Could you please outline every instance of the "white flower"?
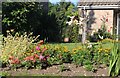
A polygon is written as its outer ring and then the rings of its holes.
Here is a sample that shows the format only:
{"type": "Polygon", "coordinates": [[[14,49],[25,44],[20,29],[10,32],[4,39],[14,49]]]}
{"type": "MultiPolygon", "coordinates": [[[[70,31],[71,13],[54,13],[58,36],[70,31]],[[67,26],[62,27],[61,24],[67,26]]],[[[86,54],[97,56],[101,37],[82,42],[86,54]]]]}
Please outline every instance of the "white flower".
{"type": "Polygon", "coordinates": [[[88,48],[92,48],[92,44],[90,44],[86,47],[88,48]]]}
{"type": "Polygon", "coordinates": [[[103,36],[98,35],[100,39],[103,39],[103,36]]]}
{"type": "Polygon", "coordinates": [[[11,31],[8,30],[5,32],[9,33],[11,31]]]}
{"type": "Polygon", "coordinates": [[[72,21],[68,21],[70,22],[66,22],[66,24],[71,25],[72,25],[72,21]]]}

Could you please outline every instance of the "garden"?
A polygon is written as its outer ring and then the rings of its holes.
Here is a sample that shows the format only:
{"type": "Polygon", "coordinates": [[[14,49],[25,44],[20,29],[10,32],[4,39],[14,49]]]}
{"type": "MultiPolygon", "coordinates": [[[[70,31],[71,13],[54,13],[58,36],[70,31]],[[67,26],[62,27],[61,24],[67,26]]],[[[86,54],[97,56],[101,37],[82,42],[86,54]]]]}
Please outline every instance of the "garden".
{"type": "Polygon", "coordinates": [[[105,23],[104,21],[103,29],[99,29],[101,30],[93,35],[96,37],[97,41],[92,41],[91,37],[87,36],[88,37],[84,44],[82,43],[81,42],[81,37],[78,33],[78,25],[68,26],[65,21],[68,21],[67,16],[71,14],[73,15],[77,15],[77,10],[73,7],[75,7],[73,4],[69,3],[62,2],[58,4],[54,4],[54,5],[49,3],[49,7],[50,9],[47,14],[44,9],[40,8],[41,4],[37,3],[30,3],[28,2],[24,3],[20,3],[12,2],[14,3],[5,2],[7,3],[3,3],[3,10],[2,27],[3,31],[0,36],[0,48],[2,53],[0,55],[0,61],[1,65],[0,70],[1,70],[0,75],[3,76],[120,76],[120,41],[116,41],[115,36],[108,33],[105,28],[105,23]],[[65,43],[63,38],[67,38],[65,37],[69,37],[70,41],[65,43]],[[99,34],[104,35],[104,39],[99,38],[99,34]],[[75,11],[71,13],[71,10],[75,10],[75,11]],[[62,8],[65,7],[67,8],[62,8]],[[29,17],[32,16],[34,17],[29,17]]]}
{"type": "MultiPolygon", "coordinates": [[[[80,43],[53,43],[55,44],[46,43],[45,44],[43,40],[41,40],[37,42],[33,42],[38,38],[33,38],[29,36],[32,34],[32,33],[28,35],[25,34],[20,36],[20,35],[16,33],[15,36],[12,36],[9,32],[9,34],[6,38],[5,36],[2,49],[2,53],[1,57],[2,61],[2,66],[1,70],[4,72],[7,72],[7,75],[16,75],[17,72],[18,74],[19,75],[20,75],[18,72],[23,71],[21,72],[26,72],[26,75],[32,74],[35,75],[35,74],[42,75],[51,75],[49,74],[55,75],[59,75],[57,76],[64,75],[62,76],[67,75],[68,77],[71,73],[71,77],[72,76],[76,75],[83,76],[96,76],[96,73],[99,72],[98,75],[99,76],[109,76],[108,69],[109,69],[110,73],[110,74],[114,76],[119,74],[119,60],[118,56],[119,57],[117,53],[119,53],[119,49],[118,47],[120,44],[117,42],[111,39],[105,39],[96,43],[92,43],[88,42],[87,41],[85,45],[83,45],[80,43]],[[81,73],[79,72],[83,70],[86,71],[85,74],[82,72],[81,73]],[[77,74],[75,73],[76,71],[75,69],[77,69],[77,74]],[[74,74],[72,75],[72,72],[74,72],[74,74]],[[108,68],[108,67],[112,66],[111,67],[111,68],[108,68]],[[101,75],[100,73],[99,71],[101,71],[101,75]],[[28,72],[31,71],[32,69],[32,72],[28,72]],[[65,72],[66,74],[62,73],[65,72]],[[55,70],[56,72],[53,71],[55,70]],[[46,73],[45,71],[46,69],[46,73]]],[[[22,74],[25,75],[25,73],[22,74]]]]}

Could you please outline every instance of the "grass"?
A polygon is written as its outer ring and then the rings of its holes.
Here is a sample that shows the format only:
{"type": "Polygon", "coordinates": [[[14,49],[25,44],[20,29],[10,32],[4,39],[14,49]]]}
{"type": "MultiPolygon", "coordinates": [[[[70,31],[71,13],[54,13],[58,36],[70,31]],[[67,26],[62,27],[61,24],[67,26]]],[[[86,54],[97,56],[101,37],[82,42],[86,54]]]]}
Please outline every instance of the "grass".
{"type": "Polygon", "coordinates": [[[30,74],[27,72],[23,71],[22,73],[18,73],[15,75],[13,75],[6,71],[2,72],[0,72],[0,76],[17,76],[15,77],[20,76],[24,76],[22,78],[26,77],[27,76],[44,76],[42,77],[48,76],[46,77],[50,78],[48,77],[53,78],[53,76],[60,76],[58,75],[45,74],[30,74]]]}
{"type": "MultiPolygon", "coordinates": [[[[70,51],[74,48],[79,47],[77,46],[82,46],[82,44],[80,43],[47,43],[50,45],[57,46],[55,45],[67,46],[70,51]]],[[[112,48],[113,47],[113,43],[109,42],[102,44],[102,47],[105,48],[112,48]]],[[[97,44],[96,47],[98,47],[97,44]]],[[[94,44],[94,43],[93,42],[93,44],[94,44]]]]}
{"type": "Polygon", "coordinates": [[[47,44],[55,46],[58,45],[63,46],[67,46],[69,50],[71,50],[76,47],[78,46],[82,46],[81,43],[49,43],[47,44]]]}
{"type": "Polygon", "coordinates": [[[1,70],[0,72],[0,76],[11,76],[11,74],[6,71],[2,72],[1,70]]]}

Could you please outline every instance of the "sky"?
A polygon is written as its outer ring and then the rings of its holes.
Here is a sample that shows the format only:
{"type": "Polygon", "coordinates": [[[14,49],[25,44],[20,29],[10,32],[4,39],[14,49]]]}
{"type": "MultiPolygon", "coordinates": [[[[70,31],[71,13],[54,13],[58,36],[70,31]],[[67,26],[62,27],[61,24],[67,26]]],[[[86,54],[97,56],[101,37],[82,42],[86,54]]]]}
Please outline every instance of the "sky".
{"type": "MultiPolygon", "coordinates": [[[[78,0],[65,0],[65,1],[75,3],[73,4],[77,5],[78,0]]],[[[62,0],[48,0],[52,3],[55,3],[60,1],[62,0]]]]}

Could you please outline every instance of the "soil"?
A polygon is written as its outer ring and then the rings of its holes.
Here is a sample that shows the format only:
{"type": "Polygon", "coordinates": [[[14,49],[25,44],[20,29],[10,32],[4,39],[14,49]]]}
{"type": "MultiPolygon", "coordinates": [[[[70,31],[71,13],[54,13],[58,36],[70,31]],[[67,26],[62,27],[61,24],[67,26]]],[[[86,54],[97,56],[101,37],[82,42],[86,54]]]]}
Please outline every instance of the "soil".
{"type": "Polygon", "coordinates": [[[80,67],[76,67],[76,65],[72,64],[62,64],[66,67],[70,69],[69,70],[63,71],[61,73],[60,68],[61,65],[54,65],[50,67],[47,67],[47,69],[31,69],[27,70],[23,69],[17,69],[16,71],[12,70],[8,70],[7,68],[1,68],[0,70],[4,71],[2,72],[6,71],[12,76],[17,76],[15,75],[19,76],[20,75],[21,76],[23,74],[27,74],[28,76],[31,75],[29,76],[36,75],[46,75],[53,76],[51,75],[56,76],[108,76],[108,67],[102,67],[96,70],[98,71],[94,72],[85,70],[86,69],[82,66],[80,67]]]}

